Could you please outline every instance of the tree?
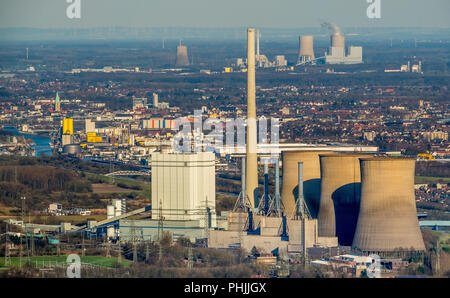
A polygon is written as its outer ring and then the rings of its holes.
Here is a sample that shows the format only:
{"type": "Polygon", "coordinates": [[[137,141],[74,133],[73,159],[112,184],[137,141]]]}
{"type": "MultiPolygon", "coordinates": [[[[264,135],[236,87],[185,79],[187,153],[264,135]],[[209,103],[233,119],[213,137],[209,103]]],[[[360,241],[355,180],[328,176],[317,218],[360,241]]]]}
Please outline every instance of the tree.
{"type": "Polygon", "coordinates": [[[251,255],[255,257],[259,257],[260,255],[260,253],[258,249],[254,246],[253,247],[251,250],[251,255]]]}

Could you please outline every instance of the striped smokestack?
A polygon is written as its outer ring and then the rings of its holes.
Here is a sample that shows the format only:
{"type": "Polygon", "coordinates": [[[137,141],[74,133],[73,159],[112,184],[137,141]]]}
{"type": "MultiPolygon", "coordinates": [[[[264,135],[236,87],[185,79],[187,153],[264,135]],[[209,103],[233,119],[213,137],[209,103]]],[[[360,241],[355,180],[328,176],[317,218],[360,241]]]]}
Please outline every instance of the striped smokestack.
{"type": "Polygon", "coordinates": [[[247,158],[246,171],[247,175],[246,184],[246,188],[249,199],[254,208],[257,200],[258,194],[258,183],[257,160],[257,153],[256,149],[257,145],[256,126],[256,105],[255,100],[256,96],[255,77],[255,28],[247,28],[247,51],[248,49],[247,58],[248,67],[247,72],[247,129],[246,152],[247,158]]]}

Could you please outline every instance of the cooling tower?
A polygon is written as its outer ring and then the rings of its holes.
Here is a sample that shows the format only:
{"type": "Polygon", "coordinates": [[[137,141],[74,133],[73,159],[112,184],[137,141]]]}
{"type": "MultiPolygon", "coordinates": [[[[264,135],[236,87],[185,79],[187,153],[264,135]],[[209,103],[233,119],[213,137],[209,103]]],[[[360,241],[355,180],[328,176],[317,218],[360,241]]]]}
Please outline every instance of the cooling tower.
{"type": "Polygon", "coordinates": [[[247,78],[247,129],[246,152],[247,159],[246,168],[247,177],[246,178],[246,191],[253,207],[255,207],[255,198],[257,201],[258,193],[258,181],[257,158],[257,152],[256,150],[257,146],[256,123],[256,104],[255,65],[255,29],[249,28],[247,31],[247,59],[248,63],[247,78]]]}
{"type": "Polygon", "coordinates": [[[189,66],[189,63],[187,51],[187,46],[185,46],[179,45],[178,47],[177,45],[177,50],[176,65],[177,67],[188,66],[189,66]]]}
{"type": "Polygon", "coordinates": [[[303,180],[304,198],[306,203],[313,218],[317,217],[317,213],[320,197],[320,171],[319,154],[333,153],[331,151],[286,151],[282,153],[282,167],[283,171],[282,178],[282,189],[281,198],[285,211],[286,216],[291,219],[294,214],[297,196],[298,180],[298,162],[303,162],[303,180]]]}
{"type": "Polygon", "coordinates": [[[368,158],[369,154],[336,154],[332,155],[320,155],[321,188],[319,209],[318,214],[318,230],[319,236],[326,237],[338,237],[339,243],[346,246],[351,246],[353,239],[358,217],[360,200],[361,188],[360,163],[358,158],[368,158]]]}
{"type": "Polygon", "coordinates": [[[401,248],[407,250],[420,251],[425,249],[418,222],[415,202],[414,185],[415,159],[399,158],[377,157],[360,159],[361,179],[361,200],[357,226],[353,242],[353,246],[365,252],[390,252],[401,248]]]}
{"type": "Polygon", "coordinates": [[[304,35],[299,37],[299,50],[298,63],[304,63],[315,59],[313,47],[313,36],[309,35],[304,35]]]}
{"type": "Polygon", "coordinates": [[[331,47],[338,47],[345,48],[345,39],[343,35],[341,34],[335,34],[331,35],[331,47]]]}

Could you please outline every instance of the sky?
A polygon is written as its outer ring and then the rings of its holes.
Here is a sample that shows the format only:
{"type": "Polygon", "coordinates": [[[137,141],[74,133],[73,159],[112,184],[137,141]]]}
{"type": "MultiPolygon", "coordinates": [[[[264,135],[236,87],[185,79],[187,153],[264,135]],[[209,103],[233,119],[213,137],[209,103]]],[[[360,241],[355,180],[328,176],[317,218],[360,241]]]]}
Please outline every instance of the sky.
{"type": "Polygon", "coordinates": [[[194,27],[211,28],[244,27],[297,28],[304,27],[318,27],[322,21],[330,21],[345,27],[427,27],[450,28],[450,0],[0,0],[0,28],[11,27],[52,28],[82,28],[115,26],[136,27],[194,27]],[[69,19],[66,14],[66,9],[71,4],[66,1],[81,1],[81,19],[69,19]],[[366,14],[367,7],[371,4],[366,1],[381,1],[381,19],[369,19],[366,14]]]}

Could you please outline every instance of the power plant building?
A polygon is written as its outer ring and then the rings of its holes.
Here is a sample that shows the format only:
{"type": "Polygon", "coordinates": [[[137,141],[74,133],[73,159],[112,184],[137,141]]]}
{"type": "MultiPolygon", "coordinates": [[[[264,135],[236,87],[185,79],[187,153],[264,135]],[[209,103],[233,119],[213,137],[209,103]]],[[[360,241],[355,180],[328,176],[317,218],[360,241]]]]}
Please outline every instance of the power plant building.
{"type": "Polygon", "coordinates": [[[153,152],[151,156],[152,170],[152,209],[153,207],[152,219],[158,219],[161,213],[165,220],[200,220],[203,226],[208,225],[212,227],[216,227],[215,207],[216,203],[215,194],[215,158],[214,154],[210,152],[188,153],[167,153],[153,152]]]}
{"type": "Polygon", "coordinates": [[[359,47],[351,46],[349,47],[348,48],[348,54],[346,55],[344,47],[330,47],[329,51],[330,52],[325,54],[325,63],[330,64],[358,64],[363,62],[362,59],[362,47],[359,47]]]}
{"type": "Polygon", "coordinates": [[[363,62],[362,57],[362,47],[356,46],[358,47],[352,46],[348,47],[347,54],[345,46],[345,38],[340,28],[336,25],[332,23],[326,22],[323,25],[327,26],[332,32],[330,39],[331,45],[329,49],[328,53],[325,53],[325,63],[330,64],[358,64],[363,62]]]}
{"type": "Polygon", "coordinates": [[[228,214],[228,230],[213,230],[209,232],[208,247],[215,248],[226,249],[236,247],[240,247],[245,251],[250,251],[254,246],[262,253],[276,253],[280,254],[293,253],[300,253],[305,245],[307,249],[315,246],[334,247],[338,245],[336,237],[319,237],[317,233],[317,219],[307,219],[305,223],[305,237],[303,237],[303,230],[300,220],[287,219],[284,226],[282,217],[267,217],[257,215],[253,217],[253,229],[255,232],[247,232],[249,221],[246,213],[232,212],[228,214]]]}

